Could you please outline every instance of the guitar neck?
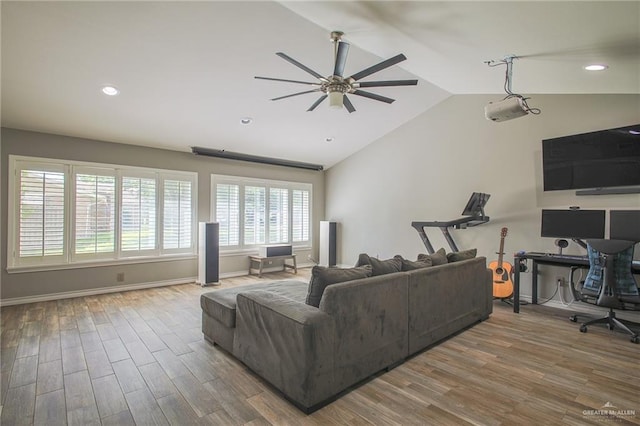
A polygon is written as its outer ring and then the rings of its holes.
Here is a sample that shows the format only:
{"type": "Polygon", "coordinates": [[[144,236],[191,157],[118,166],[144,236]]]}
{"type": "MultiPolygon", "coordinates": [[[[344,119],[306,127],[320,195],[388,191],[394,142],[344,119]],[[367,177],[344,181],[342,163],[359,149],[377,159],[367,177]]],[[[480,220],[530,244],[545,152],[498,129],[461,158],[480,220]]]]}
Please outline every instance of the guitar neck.
{"type": "Polygon", "coordinates": [[[500,267],[501,268],[503,263],[504,247],[504,241],[505,237],[503,235],[500,240],[500,247],[498,255],[498,267],[500,267]]]}

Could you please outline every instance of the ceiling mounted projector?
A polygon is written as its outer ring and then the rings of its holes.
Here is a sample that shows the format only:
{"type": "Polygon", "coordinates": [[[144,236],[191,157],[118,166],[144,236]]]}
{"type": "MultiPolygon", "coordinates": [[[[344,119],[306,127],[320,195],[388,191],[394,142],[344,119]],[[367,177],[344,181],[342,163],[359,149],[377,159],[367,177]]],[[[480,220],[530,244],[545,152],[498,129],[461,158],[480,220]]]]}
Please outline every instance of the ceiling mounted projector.
{"type": "Polygon", "coordinates": [[[496,122],[500,122],[509,120],[523,116],[528,114],[528,109],[521,98],[513,96],[496,102],[491,102],[485,106],[485,117],[489,120],[496,122]]]}
{"type": "Polygon", "coordinates": [[[490,102],[485,107],[485,117],[489,120],[496,122],[501,122],[524,116],[530,113],[536,115],[541,113],[540,108],[530,108],[527,103],[527,98],[512,91],[513,60],[518,58],[514,55],[507,55],[504,59],[498,62],[492,60],[484,62],[490,67],[506,65],[506,69],[504,87],[507,96],[501,100],[496,102],[490,102]]]}

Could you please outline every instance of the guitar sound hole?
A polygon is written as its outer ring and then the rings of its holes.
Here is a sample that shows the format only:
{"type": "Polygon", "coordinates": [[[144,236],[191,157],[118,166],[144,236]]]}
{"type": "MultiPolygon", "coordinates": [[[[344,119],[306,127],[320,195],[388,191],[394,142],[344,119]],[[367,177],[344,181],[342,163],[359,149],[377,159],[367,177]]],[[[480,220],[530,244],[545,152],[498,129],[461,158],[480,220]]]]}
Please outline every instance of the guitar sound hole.
{"type": "Polygon", "coordinates": [[[499,275],[503,275],[504,271],[504,269],[502,268],[496,268],[495,271],[496,274],[499,275]]]}

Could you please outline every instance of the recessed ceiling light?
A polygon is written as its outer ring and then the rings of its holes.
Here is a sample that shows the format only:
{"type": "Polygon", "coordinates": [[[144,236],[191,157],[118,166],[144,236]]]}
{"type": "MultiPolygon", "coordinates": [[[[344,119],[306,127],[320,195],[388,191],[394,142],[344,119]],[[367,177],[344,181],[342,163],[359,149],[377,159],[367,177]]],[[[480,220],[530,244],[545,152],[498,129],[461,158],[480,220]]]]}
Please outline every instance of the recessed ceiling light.
{"type": "Polygon", "coordinates": [[[119,94],[119,90],[116,87],[107,85],[108,86],[103,86],[101,90],[102,90],[103,93],[109,96],[114,96],[119,94]]]}
{"type": "Polygon", "coordinates": [[[334,141],[334,138],[332,137],[326,137],[325,140],[326,142],[330,142],[334,141]]]}
{"type": "Polygon", "coordinates": [[[608,68],[608,66],[603,64],[592,64],[584,67],[585,70],[590,71],[600,71],[604,70],[608,68]]]}
{"type": "Polygon", "coordinates": [[[246,125],[251,124],[253,120],[253,119],[249,117],[245,117],[240,120],[241,124],[246,125]]]}

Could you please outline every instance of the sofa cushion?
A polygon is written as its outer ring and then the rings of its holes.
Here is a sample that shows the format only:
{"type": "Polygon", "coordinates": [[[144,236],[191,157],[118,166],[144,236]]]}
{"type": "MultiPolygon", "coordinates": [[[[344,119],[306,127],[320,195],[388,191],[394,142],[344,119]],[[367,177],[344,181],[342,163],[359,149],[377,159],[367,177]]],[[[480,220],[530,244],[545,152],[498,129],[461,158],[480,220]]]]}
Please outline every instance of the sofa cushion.
{"type": "Polygon", "coordinates": [[[445,264],[449,263],[448,262],[445,250],[444,248],[440,248],[439,250],[434,253],[429,255],[425,254],[419,254],[417,260],[420,261],[425,261],[428,259],[432,260],[432,265],[435,266],[445,264]]]}
{"type": "Polygon", "coordinates": [[[473,248],[475,249],[471,249],[455,252],[447,253],[446,256],[449,263],[475,258],[477,254],[477,249],[473,248]]]}
{"type": "Polygon", "coordinates": [[[332,284],[370,277],[372,274],[372,268],[369,264],[352,268],[344,268],[313,266],[312,272],[307,294],[306,303],[312,306],[319,307],[320,301],[326,287],[332,284]]]}
{"type": "Polygon", "coordinates": [[[402,264],[401,260],[395,258],[384,260],[380,260],[363,253],[359,255],[356,267],[366,265],[370,265],[372,269],[372,276],[382,275],[396,272],[400,272],[402,269],[402,264]]]}
{"type": "Polygon", "coordinates": [[[413,261],[406,259],[399,255],[393,257],[400,260],[402,264],[401,267],[401,271],[407,271],[419,269],[432,266],[432,262],[431,258],[427,258],[421,261],[413,261]]]}
{"type": "Polygon", "coordinates": [[[274,292],[294,300],[302,301],[306,292],[306,283],[294,280],[255,284],[219,289],[201,294],[201,308],[207,315],[215,319],[224,325],[231,328],[235,327],[236,315],[236,298],[239,293],[254,290],[262,290],[274,292]]]}

